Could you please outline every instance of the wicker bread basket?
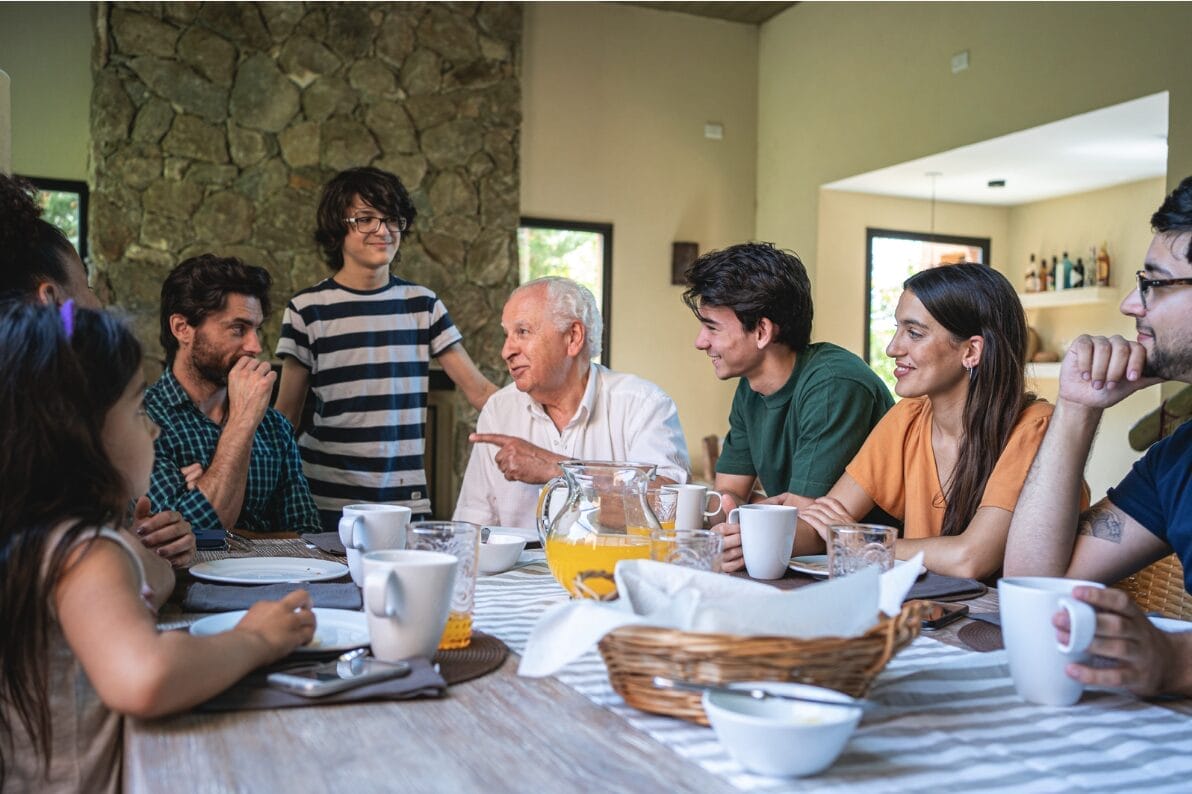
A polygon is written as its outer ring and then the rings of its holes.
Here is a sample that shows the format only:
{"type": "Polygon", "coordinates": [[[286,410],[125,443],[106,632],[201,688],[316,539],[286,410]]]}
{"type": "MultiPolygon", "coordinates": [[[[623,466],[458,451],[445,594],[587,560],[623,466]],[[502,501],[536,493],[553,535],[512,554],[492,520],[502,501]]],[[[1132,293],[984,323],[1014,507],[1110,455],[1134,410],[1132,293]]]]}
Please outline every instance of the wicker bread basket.
{"type": "Polygon", "coordinates": [[[851,638],[820,638],[809,640],[779,637],[694,633],[643,626],[624,626],[609,633],[598,643],[614,690],[633,708],[708,725],[698,693],[653,687],[652,679],[657,676],[710,684],[755,680],[798,682],[826,687],[857,697],[863,696],[888,661],[919,634],[922,617],[928,607],[923,601],[905,602],[900,615],[884,619],[862,636],[851,638]]]}

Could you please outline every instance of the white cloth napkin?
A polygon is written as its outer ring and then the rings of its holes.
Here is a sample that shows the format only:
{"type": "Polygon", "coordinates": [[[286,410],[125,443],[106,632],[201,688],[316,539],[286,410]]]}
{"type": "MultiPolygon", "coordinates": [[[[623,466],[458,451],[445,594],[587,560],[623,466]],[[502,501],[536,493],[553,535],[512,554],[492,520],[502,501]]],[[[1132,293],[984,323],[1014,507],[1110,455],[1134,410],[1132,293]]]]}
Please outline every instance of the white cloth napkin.
{"type": "Polygon", "coordinates": [[[783,592],[763,583],[646,560],[621,561],[614,572],[620,599],[612,604],[577,599],[546,610],[531,634],[519,667],[519,675],[534,677],[549,676],[584,654],[608,632],[623,625],[647,625],[691,631],[743,635],[789,636],[803,639],[860,636],[876,624],[879,612],[896,616],[921,567],[921,554],[883,574],[869,567],[853,575],[783,592]]]}

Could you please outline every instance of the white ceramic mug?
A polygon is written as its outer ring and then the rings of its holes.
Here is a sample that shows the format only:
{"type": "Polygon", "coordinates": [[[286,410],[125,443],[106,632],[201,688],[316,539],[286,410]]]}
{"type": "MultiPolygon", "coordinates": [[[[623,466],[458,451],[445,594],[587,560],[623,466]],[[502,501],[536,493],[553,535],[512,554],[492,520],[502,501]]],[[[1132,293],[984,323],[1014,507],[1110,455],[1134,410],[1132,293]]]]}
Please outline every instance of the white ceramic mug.
{"type": "Polygon", "coordinates": [[[418,550],[386,550],[363,554],[364,586],[364,607],[373,655],[383,661],[393,661],[418,656],[432,658],[437,648],[446,624],[459,562],[457,557],[446,553],[418,550]]]}
{"type": "Polygon", "coordinates": [[[1091,606],[1070,596],[1073,588],[1080,586],[1103,588],[1102,584],[1088,581],[1046,577],[1018,577],[999,580],[998,592],[1002,634],[1016,691],[1027,701],[1044,705],[1067,706],[1077,703],[1083,691],[1083,684],[1065,674],[1067,664],[1088,662],[1087,650],[1095,635],[1096,613],[1091,606]],[[1068,613],[1071,629],[1067,643],[1059,643],[1051,618],[1061,609],[1068,613]]]}
{"type": "Polygon", "coordinates": [[[373,551],[406,548],[406,528],[410,520],[412,512],[410,508],[397,505],[363,503],[345,506],[338,527],[340,539],[345,547],[349,569],[354,583],[359,587],[363,587],[362,554],[373,551]]]}
{"type": "Polygon", "coordinates": [[[747,573],[754,579],[770,580],[783,578],[791,557],[797,522],[797,507],[784,505],[750,504],[733,509],[728,516],[728,523],[740,524],[741,543],[747,573]]]}
{"type": "Polygon", "coordinates": [[[704,525],[704,518],[716,515],[721,510],[722,498],[720,492],[710,491],[703,485],[691,484],[675,484],[662,487],[668,490],[674,490],[678,496],[675,517],[675,529],[702,529],[704,525]],[[715,510],[708,508],[708,503],[713,496],[717,497],[715,510]]]}

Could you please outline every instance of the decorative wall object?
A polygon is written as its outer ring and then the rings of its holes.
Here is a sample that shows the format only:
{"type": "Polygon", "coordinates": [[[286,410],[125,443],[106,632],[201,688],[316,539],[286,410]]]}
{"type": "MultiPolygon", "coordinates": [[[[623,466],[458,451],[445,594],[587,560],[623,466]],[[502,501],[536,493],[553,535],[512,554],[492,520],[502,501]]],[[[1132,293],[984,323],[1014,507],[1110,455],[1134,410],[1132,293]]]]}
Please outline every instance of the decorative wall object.
{"type": "Polygon", "coordinates": [[[671,284],[676,285],[683,285],[687,282],[685,275],[688,268],[695,262],[699,255],[698,243],[692,242],[673,242],[672,247],[672,265],[671,284]]]}

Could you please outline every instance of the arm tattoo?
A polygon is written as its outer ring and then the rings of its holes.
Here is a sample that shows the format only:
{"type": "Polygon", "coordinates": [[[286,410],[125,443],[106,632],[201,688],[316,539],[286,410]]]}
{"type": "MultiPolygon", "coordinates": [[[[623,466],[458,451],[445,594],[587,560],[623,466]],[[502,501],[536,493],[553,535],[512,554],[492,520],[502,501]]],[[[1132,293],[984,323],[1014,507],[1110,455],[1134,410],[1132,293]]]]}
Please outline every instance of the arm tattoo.
{"type": "Polygon", "coordinates": [[[1081,515],[1078,527],[1078,534],[1087,535],[1117,543],[1121,543],[1123,524],[1121,519],[1113,508],[1108,506],[1094,506],[1086,511],[1081,515]]]}

